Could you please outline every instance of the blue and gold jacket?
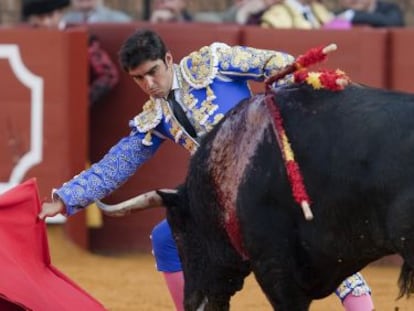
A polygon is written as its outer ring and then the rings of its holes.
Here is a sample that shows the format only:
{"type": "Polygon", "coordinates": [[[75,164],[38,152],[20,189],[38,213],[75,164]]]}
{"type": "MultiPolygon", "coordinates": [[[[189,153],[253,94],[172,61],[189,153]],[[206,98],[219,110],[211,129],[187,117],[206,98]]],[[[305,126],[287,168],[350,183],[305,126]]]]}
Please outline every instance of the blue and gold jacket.
{"type": "MultiPolygon", "coordinates": [[[[285,53],[240,46],[231,47],[223,43],[214,43],[200,49],[183,58],[179,65],[175,65],[174,69],[175,79],[178,84],[178,91],[179,100],[188,118],[194,127],[199,138],[209,131],[223,118],[223,116],[243,99],[252,95],[248,84],[249,80],[262,81],[294,61],[293,57],[285,53]]],[[[104,197],[124,183],[146,160],[150,159],[165,139],[170,138],[193,154],[198,146],[198,141],[188,134],[173,114],[171,106],[164,98],[150,98],[143,107],[143,111],[130,121],[131,133],[119,141],[101,160],[66,183],[60,188],[54,191],[54,195],[59,196],[66,204],[67,215],[71,215],[96,200],[104,197]]]]}

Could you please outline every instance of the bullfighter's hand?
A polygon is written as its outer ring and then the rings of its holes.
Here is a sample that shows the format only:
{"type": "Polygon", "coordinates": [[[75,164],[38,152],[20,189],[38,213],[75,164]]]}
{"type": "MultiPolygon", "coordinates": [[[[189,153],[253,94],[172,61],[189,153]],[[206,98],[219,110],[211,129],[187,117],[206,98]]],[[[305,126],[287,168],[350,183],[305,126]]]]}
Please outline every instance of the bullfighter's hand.
{"type": "Polygon", "coordinates": [[[53,202],[45,202],[42,204],[42,208],[40,213],[38,214],[38,218],[42,220],[43,220],[47,217],[52,217],[60,213],[65,215],[66,210],[65,206],[62,201],[58,199],[59,200],[57,200],[53,202]]]}

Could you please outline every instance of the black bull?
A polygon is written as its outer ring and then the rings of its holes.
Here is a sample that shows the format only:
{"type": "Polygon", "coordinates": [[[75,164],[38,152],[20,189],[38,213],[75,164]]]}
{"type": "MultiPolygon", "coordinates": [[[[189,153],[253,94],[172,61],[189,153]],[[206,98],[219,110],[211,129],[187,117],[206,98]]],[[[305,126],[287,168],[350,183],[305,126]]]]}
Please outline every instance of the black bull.
{"type": "Polygon", "coordinates": [[[167,207],[167,217],[173,231],[182,261],[185,278],[185,308],[189,310],[228,310],[231,296],[242,287],[245,277],[251,270],[275,310],[308,310],[311,301],[331,294],[344,279],[373,261],[390,254],[400,254],[404,260],[399,282],[401,295],[409,295],[414,288],[414,95],[400,93],[352,85],[339,92],[316,90],[304,84],[280,88],[274,96],[284,120],[284,126],[302,173],[306,188],[312,201],[313,220],[307,221],[293,198],[285,167],[272,125],[272,119],[261,94],[241,103],[211,132],[206,136],[191,162],[187,179],[177,194],[160,193],[167,207]],[[224,226],[233,211],[239,223],[241,243],[249,258],[245,261],[235,249],[224,226]]]}

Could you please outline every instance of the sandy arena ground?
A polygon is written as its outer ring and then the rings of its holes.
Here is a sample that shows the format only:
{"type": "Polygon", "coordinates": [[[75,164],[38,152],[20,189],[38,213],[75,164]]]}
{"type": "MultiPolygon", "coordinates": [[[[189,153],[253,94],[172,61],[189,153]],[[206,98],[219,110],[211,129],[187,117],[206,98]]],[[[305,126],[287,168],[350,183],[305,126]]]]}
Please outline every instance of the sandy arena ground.
{"type": "MultiPolygon", "coordinates": [[[[155,271],[153,257],[148,254],[141,254],[113,256],[103,256],[92,254],[81,249],[65,238],[61,225],[48,225],[48,232],[49,246],[53,265],[69,277],[103,304],[110,311],[161,311],[174,310],[161,275],[155,271]]],[[[396,301],[398,291],[397,284],[399,272],[399,267],[389,266],[370,266],[362,271],[364,276],[371,286],[376,307],[376,311],[414,311],[414,297],[409,300],[404,298],[396,301]]],[[[236,294],[231,302],[232,310],[251,311],[261,311],[272,310],[252,276],[249,276],[242,291],[236,294]]],[[[315,301],[310,308],[311,311],[344,311],[336,296],[332,295],[322,300],[315,301]]]]}

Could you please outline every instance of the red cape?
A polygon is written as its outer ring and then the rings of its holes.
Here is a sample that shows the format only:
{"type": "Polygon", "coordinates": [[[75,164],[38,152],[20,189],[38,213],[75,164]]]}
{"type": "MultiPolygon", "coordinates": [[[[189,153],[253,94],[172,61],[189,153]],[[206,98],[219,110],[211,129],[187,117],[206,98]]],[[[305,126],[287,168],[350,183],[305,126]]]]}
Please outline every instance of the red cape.
{"type": "Polygon", "coordinates": [[[78,311],[85,310],[92,311],[105,309],[102,305],[57,269],[51,265],[47,239],[45,222],[38,220],[37,216],[41,206],[35,179],[32,179],[0,195],[0,310],[14,311],[18,310],[61,311],[67,311],[71,310],[78,311]]]}

